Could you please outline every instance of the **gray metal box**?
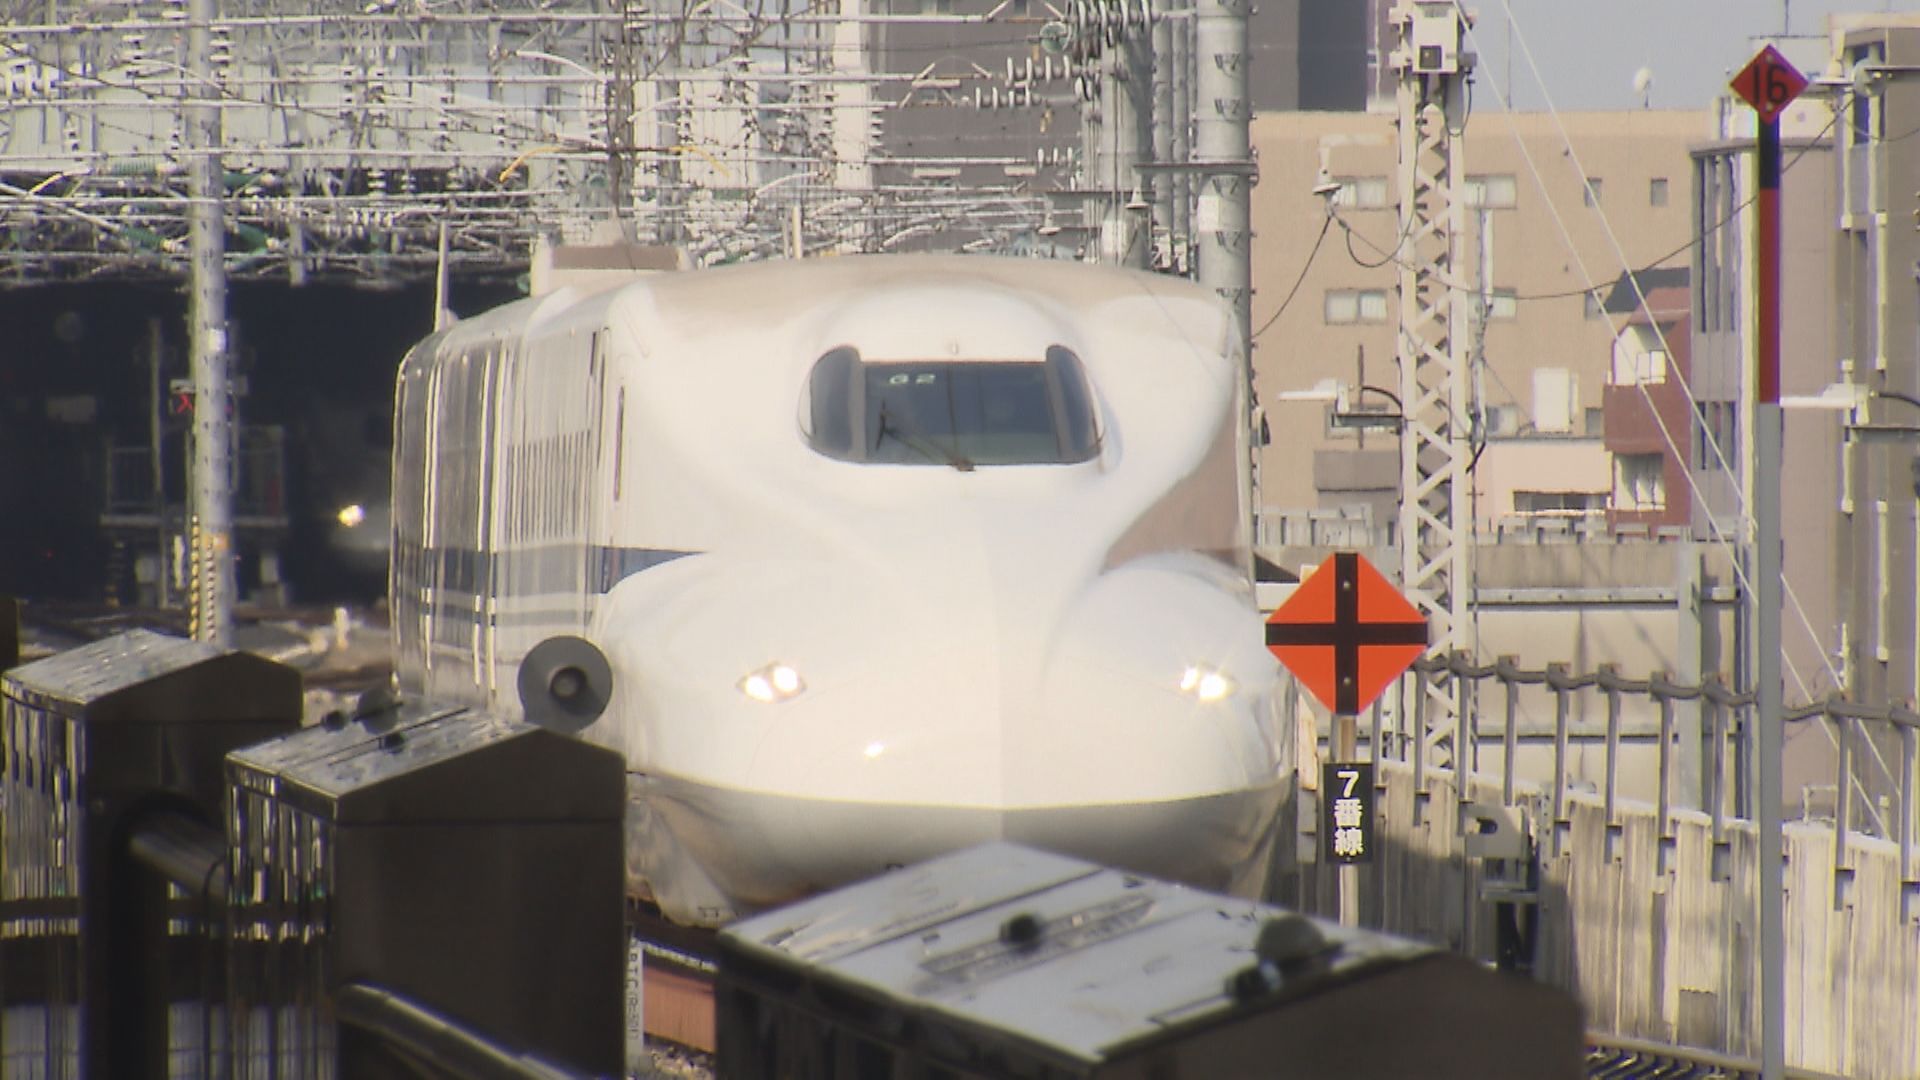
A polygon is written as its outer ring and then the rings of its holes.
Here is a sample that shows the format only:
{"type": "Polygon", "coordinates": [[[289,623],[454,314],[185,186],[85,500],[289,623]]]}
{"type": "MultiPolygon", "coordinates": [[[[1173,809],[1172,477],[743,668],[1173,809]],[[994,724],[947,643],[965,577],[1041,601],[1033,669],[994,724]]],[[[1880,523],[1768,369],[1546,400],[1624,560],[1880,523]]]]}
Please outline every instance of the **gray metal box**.
{"type": "Polygon", "coordinates": [[[721,1077],[1100,1078],[1338,1077],[1342,1080],[1381,1078],[1575,1078],[1581,1074],[1582,1026],[1579,1004],[1559,990],[1495,972],[1431,946],[1316,920],[1006,843],[995,843],[933,860],[734,924],[719,935],[718,1064],[721,1077]]]}
{"type": "Polygon", "coordinates": [[[328,1002],[340,987],[361,981],[413,998],[512,1047],[595,1074],[618,1073],[623,1054],[624,886],[621,833],[625,798],[624,763],[617,755],[518,721],[430,703],[410,703],[367,720],[336,720],[231,755],[231,998],[235,1078],[369,1077],[399,1073],[399,1065],[364,1038],[338,1028],[328,1002]]]}
{"type": "Polygon", "coordinates": [[[0,676],[0,1004],[0,1068],[50,1080],[97,1075],[154,1075],[199,1071],[218,1048],[217,1019],[201,1006],[219,998],[223,971],[212,955],[220,933],[220,915],[133,869],[125,855],[126,832],[148,810],[175,810],[217,829],[223,806],[222,761],[228,749],[297,728],[303,706],[298,672],[252,655],[137,630],[18,667],[0,676]]]}

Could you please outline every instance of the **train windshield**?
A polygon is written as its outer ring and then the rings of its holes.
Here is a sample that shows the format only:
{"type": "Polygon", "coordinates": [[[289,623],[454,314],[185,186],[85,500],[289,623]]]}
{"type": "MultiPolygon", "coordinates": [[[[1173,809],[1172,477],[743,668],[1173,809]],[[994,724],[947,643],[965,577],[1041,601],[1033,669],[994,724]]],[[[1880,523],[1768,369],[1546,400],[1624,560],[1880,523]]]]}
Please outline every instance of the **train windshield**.
{"type": "Polygon", "coordinates": [[[809,381],[806,433],[811,447],[830,458],[867,463],[947,465],[964,471],[980,465],[1065,464],[1089,461],[1100,449],[1092,399],[1082,366],[1072,351],[1055,345],[1041,361],[950,361],[864,362],[853,348],[834,349],[818,360],[809,381]]]}

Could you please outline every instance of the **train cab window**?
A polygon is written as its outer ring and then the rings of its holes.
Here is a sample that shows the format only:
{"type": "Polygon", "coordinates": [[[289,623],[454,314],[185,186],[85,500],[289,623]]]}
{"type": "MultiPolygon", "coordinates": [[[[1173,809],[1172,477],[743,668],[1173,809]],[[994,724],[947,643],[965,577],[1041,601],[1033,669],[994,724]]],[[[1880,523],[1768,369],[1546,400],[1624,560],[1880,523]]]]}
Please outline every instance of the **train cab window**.
{"type": "Polygon", "coordinates": [[[948,465],[965,470],[978,465],[1063,464],[1088,461],[1098,453],[1099,437],[1092,396],[1082,365],[1071,350],[1054,345],[1041,360],[864,361],[851,346],[831,350],[816,363],[809,380],[803,428],[813,449],[835,459],[867,463],[948,465]]]}

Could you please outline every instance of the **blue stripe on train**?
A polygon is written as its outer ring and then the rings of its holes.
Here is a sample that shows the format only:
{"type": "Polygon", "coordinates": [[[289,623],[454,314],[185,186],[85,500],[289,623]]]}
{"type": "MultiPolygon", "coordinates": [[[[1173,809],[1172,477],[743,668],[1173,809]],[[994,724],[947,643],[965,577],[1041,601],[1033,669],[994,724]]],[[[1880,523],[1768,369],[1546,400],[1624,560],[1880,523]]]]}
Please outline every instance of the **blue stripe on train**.
{"type": "Polygon", "coordinates": [[[415,578],[409,584],[473,596],[492,591],[504,577],[522,583],[524,591],[534,595],[571,592],[584,586],[593,595],[605,594],[626,577],[699,552],[674,549],[623,547],[594,545],[587,549],[584,567],[578,546],[558,544],[495,553],[455,547],[428,547],[411,558],[404,549],[396,553],[405,578],[415,578]],[[512,569],[510,574],[495,573],[504,567],[512,569]],[[586,581],[579,579],[583,568],[586,581]]]}
{"type": "Polygon", "coordinates": [[[590,586],[597,595],[609,592],[615,584],[629,576],[683,557],[701,553],[687,550],[595,546],[590,549],[590,565],[597,565],[598,573],[591,576],[590,586]]]}

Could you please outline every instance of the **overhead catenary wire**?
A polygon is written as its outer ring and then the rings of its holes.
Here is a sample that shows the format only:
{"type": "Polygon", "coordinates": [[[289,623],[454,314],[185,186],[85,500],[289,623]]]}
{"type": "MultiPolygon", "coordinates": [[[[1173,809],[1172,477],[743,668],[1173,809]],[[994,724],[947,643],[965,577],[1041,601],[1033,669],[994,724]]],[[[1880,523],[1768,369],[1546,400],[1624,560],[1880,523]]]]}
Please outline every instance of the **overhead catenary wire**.
{"type": "MultiPolygon", "coordinates": [[[[1512,109],[1501,95],[1501,104],[1508,117],[1508,123],[1530,172],[1571,255],[1580,266],[1582,276],[1592,279],[1578,250],[1573,244],[1570,231],[1547,191],[1544,179],[1532,155],[1514,125],[1512,109]]],[[[1514,20],[1510,4],[1502,0],[1511,29],[1546,102],[1548,114],[1553,118],[1568,156],[1582,176],[1586,175],[1577,152],[1546,87],[1525,35],[1514,20]]],[[[1783,579],[1783,592],[1793,609],[1801,627],[1812,641],[1833,687],[1840,687],[1843,681],[1791,583],[1783,579]]],[[[1722,447],[1710,431],[1702,431],[1703,442],[1712,452],[1716,466],[1732,480],[1732,494],[1742,521],[1751,522],[1751,515],[1733,469],[1722,447]]],[[[1753,583],[1715,515],[1708,513],[1705,518],[1715,541],[1730,552],[1729,563],[1745,590],[1752,592],[1753,583]]],[[[1667,448],[1676,461],[1687,461],[1665,421],[1653,404],[1645,382],[1637,384],[1667,448]]],[[[1629,264],[1604,210],[1596,202],[1594,207],[1617,260],[1625,270],[1629,264]]],[[[1782,660],[1803,698],[1810,700],[1815,696],[1790,655],[1783,654],[1782,660]]],[[[1627,279],[1636,296],[1638,310],[1651,310],[1644,291],[1637,277],[1629,273],[1627,279]]],[[[1693,411],[1699,413],[1699,403],[1687,381],[1675,371],[1674,376],[1693,411]]],[[[1694,497],[1704,506],[1706,499],[1688,468],[1681,473],[1694,497]]],[[[1893,775],[1878,747],[1869,742],[1869,751],[1884,774],[1893,775]]],[[[1672,351],[1658,322],[1650,320],[1651,327],[1662,348],[1671,356],[1672,351]]],[[[1830,129],[1851,97],[1849,93],[1836,103],[1830,129]]],[[[1479,45],[1469,19],[1466,33],[1477,49],[1479,45]]],[[[1869,804],[1867,810],[1878,820],[1878,812],[1869,804]]],[[[1827,731],[1828,741],[1834,741],[1833,733],[1827,731]]],[[[1597,291],[1598,286],[1591,284],[1588,291],[1597,291]]],[[[1737,216],[1741,206],[1728,216],[1737,216]]],[[[1456,8],[1460,9],[1460,0],[1454,0],[1456,8]]],[[[1493,92],[1502,95],[1497,85],[1493,92]]]]}
{"type": "MultiPolygon", "coordinates": [[[[603,155],[627,157],[641,166],[686,154],[715,155],[714,169],[747,175],[747,169],[818,164],[820,146],[773,153],[774,140],[788,149],[790,121],[803,136],[815,111],[846,109],[812,84],[864,81],[879,84],[997,77],[957,52],[950,41],[893,42],[891,54],[943,53],[918,73],[834,71],[830,43],[799,23],[835,25],[847,19],[836,0],[775,0],[789,9],[771,14],[766,0],[740,5],[724,0],[699,0],[686,14],[651,13],[645,41],[621,41],[635,52],[640,74],[707,84],[772,80],[791,88],[766,101],[722,91],[718,107],[747,109],[738,138],[718,139],[695,125],[680,138],[649,146],[609,137],[602,114],[623,76],[594,71],[609,43],[597,27],[620,28],[634,21],[631,12],[553,10],[543,1],[537,10],[505,10],[489,4],[486,13],[440,13],[468,2],[423,0],[399,16],[293,12],[284,19],[269,13],[214,20],[215,30],[234,33],[234,55],[261,48],[260,33],[296,25],[344,79],[300,71],[264,74],[244,62],[212,77],[220,108],[262,113],[270,126],[306,117],[307,139],[297,148],[228,142],[227,155],[286,154],[290,160],[245,165],[243,171],[298,172],[308,184],[257,190],[241,212],[245,227],[275,233],[290,213],[300,215],[300,236],[321,238],[323,246],[298,256],[316,263],[346,258],[348,246],[393,223],[387,216],[387,181],[413,195],[414,169],[428,171],[420,198],[462,224],[496,231],[526,228],[543,213],[530,197],[552,195],[545,185],[520,186],[522,225],[472,223],[468,204],[478,191],[493,191],[499,173],[527,177],[509,164],[529,147],[564,145],[566,150],[541,150],[542,160],[574,169],[603,155]],[[489,85],[548,88],[545,103],[490,93],[484,100],[461,89],[477,80],[453,58],[440,65],[367,66],[365,42],[339,39],[338,32],[417,32],[422,14],[436,27],[465,27],[451,38],[456,53],[474,33],[498,28],[508,40],[485,46],[504,66],[487,70],[489,85]],[[297,88],[355,82],[355,71],[377,74],[382,93],[368,103],[315,101],[297,88]],[[344,168],[372,176],[374,205],[342,212],[354,200],[344,168]],[[779,117],[780,132],[759,130],[768,116],[779,117]],[[782,63],[765,64],[769,49],[784,50],[782,63]],[[432,173],[444,167],[452,181],[443,188],[432,173]],[[540,68],[556,62],[568,70],[540,68]]],[[[18,108],[83,108],[95,134],[113,133],[114,141],[154,144],[166,133],[114,122],[112,110],[125,107],[131,115],[178,108],[183,79],[156,71],[151,45],[131,36],[116,46],[113,35],[178,31],[177,19],[139,19],[38,26],[14,19],[0,53],[45,76],[12,98],[18,108]],[[73,59],[74,49],[61,42],[98,43],[91,61],[73,59]]],[[[164,243],[178,222],[165,213],[171,167],[129,181],[108,174],[115,150],[70,151],[93,163],[80,177],[38,191],[61,199],[0,198],[0,217],[25,217],[34,228],[55,228],[64,210],[131,205],[134,247],[164,243]],[[147,205],[125,201],[129,182],[147,184],[147,205]]],[[[927,201],[951,187],[881,183],[866,189],[866,204],[841,217],[839,240],[857,247],[871,242],[871,224],[895,231],[904,220],[920,220],[927,201]]],[[[997,47],[1029,42],[1040,19],[1007,18],[1005,2],[984,15],[856,15],[854,21],[908,24],[993,23],[972,46],[997,47]]],[[[754,202],[721,199],[674,205],[661,211],[675,220],[727,232],[765,230],[751,212],[754,202]]],[[[1008,221],[990,224],[971,211],[942,221],[940,227],[993,235],[997,247],[1009,247],[1038,227],[1044,206],[1036,200],[1008,221]]],[[[1067,165],[1058,155],[1050,162],[1041,154],[953,162],[982,168],[1067,165]]],[[[933,159],[893,157],[868,148],[856,160],[898,172],[937,164],[933,159]]],[[[56,266],[63,253],[25,247],[6,259],[12,265],[56,266]]],[[[456,230],[456,248],[494,260],[495,242],[456,230]]],[[[682,121],[710,106],[702,92],[681,95],[682,121]]],[[[879,100],[859,106],[877,117],[902,106],[899,100],[879,100]]],[[[809,184],[788,191],[801,202],[832,193],[809,184]]],[[[937,101],[922,88],[926,107],[964,107],[942,90],[937,101]]],[[[51,169],[27,171],[26,189],[55,180],[51,169]]],[[[246,259],[250,270],[281,257],[273,251],[256,251],[246,259]]],[[[171,166],[184,154],[155,147],[152,157],[171,166]]],[[[720,191],[736,186],[723,177],[695,188],[720,191]]],[[[12,129],[0,122],[0,156],[5,158],[12,129]]],[[[673,103],[636,103],[635,116],[673,103]]],[[[965,150],[969,135],[940,145],[965,150]]],[[[562,172],[562,183],[572,183],[577,172],[562,172]]],[[[312,69],[319,60],[294,60],[312,69]]]]}

